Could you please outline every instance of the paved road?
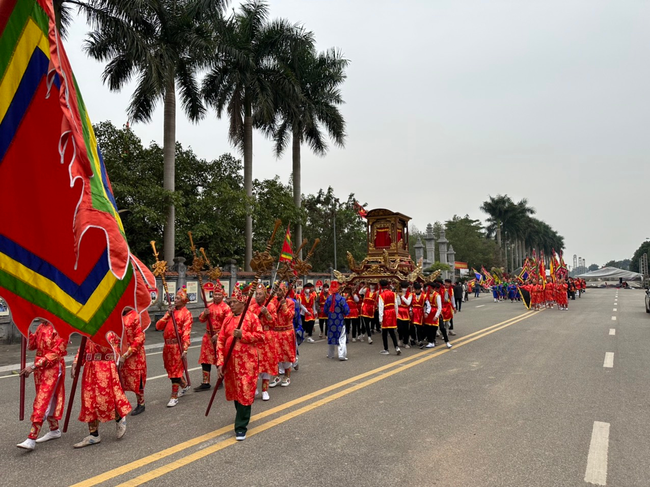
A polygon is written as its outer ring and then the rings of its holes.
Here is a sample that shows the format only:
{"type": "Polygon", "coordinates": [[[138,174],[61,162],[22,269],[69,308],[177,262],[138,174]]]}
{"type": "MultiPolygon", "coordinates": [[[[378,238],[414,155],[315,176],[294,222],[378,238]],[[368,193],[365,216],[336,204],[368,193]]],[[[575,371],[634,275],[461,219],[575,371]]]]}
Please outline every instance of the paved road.
{"type": "MultiPolygon", "coordinates": [[[[163,370],[161,354],[150,354],[146,413],[128,420],[127,435],[116,441],[113,424],[101,425],[102,444],[75,451],[71,445],[86,434],[86,426],[74,420],[64,438],[41,445],[32,453],[22,452],[13,445],[25,438],[29,424],[17,422],[18,378],[0,378],[0,419],[3,429],[0,453],[3,459],[2,485],[154,485],[327,486],[331,485],[502,486],[650,486],[648,402],[650,397],[650,317],[644,312],[642,291],[591,290],[579,300],[570,302],[570,312],[551,310],[528,312],[519,304],[494,303],[486,296],[469,301],[456,318],[458,333],[452,349],[405,350],[401,357],[379,355],[380,344],[350,343],[348,363],[325,359],[326,342],[301,345],[301,366],[289,387],[271,389],[271,402],[255,402],[247,441],[235,443],[231,427],[235,411],[220,392],[209,419],[203,415],[210,393],[191,393],[175,408],[166,408],[170,387],[163,370]]],[[[190,367],[197,367],[198,348],[190,349],[190,367]]],[[[192,378],[199,383],[200,371],[195,370],[192,378]]]]}

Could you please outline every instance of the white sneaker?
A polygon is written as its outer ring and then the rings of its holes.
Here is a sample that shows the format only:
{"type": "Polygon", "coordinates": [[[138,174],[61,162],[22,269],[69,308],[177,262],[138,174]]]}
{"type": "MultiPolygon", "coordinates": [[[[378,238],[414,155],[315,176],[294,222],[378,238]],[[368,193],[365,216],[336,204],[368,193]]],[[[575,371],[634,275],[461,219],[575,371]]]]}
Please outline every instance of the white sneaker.
{"type": "Polygon", "coordinates": [[[32,439],[27,438],[25,441],[16,445],[19,448],[24,449],[30,451],[34,450],[35,448],[36,441],[32,439]]]}
{"type": "Polygon", "coordinates": [[[451,336],[456,336],[456,333],[452,330],[448,330],[448,334],[451,336]]]}
{"type": "Polygon", "coordinates": [[[268,392],[269,391],[263,391],[262,394],[262,399],[263,401],[267,401],[270,400],[270,396],[268,392]]]}
{"type": "Polygon", "coordinates": [[[410,349],[411,348],[409,344],[407,344],[403,347],[406,349],[410,349]]]}
{"type": "Polygon", "coordinates": [[[170,398],[169,402],[167,403],[167,407],[175,407],[178,403],[178,398],[170,398]]]}
{"type": "Polygon", "coordinates": [[[75,449],[76,448],[82,448],[91,445],[97,444],[101,442],[101,440],[100,436],[96,436],[88,435],[82,441],[77,443],[73,445],[75,449]]]}
{"type": "Polygon", "coordinates": [[[427,348],[434,348],[436,346],[435,343],[429,343],[424,347],[427,348]]]}
{"type": "Polygon", "coordinates": [[[372,344],[373,342],[372,338],[370,337],[368,337],[368,344],[372,344]]]}
{"type": "Polygon", "coordinates": [[[348,358],[346,357],[339,357],[339,360],[342,361],[348,361],[348,358]]]}
{"type": "Polygon", "coordinates": [[[396,350],[396,355],[401,355],[401,349],[398,347],[396,347],[395,352],[396,350]]]}
{"type": "Polygon", "coordinates": [[[117,439],[121,439],[123,437],[126,431],[126,417],[122,417],[116,424],[117,439]]]}
{"type": "Polygon", "coordinates": [[[257,388],[255,392],[255,397],[259,397],[259,391],[257,388]]]}
{"type": "Polygon", "coordinates": [[[182,397],[190,390],[190,386],[185,386],[187,387],[181,388],[179,389],[178,394],[178,398],[182,397]]]}
{"type": "Polygon", "coordinates": [[[358,340],[356,338],[352,338],[352,342],[356,342],[358,340]]]}
{"type": "Polygon", "coordinates": [[[383,350],[379,352],[380,354],[385,355],[389,355],[389,351],[387,350],[383,350]]]}
{"type": "Polygon", "coordinates": [[[315,343],[315,340],[311,337],[309,337],[305,340],[309,343],[315,343]]]}
{"type": "Polygon", "coordinates": [[[275,376],[269,383],[269,387],[272,388],[274,388],[275,387],[281,383],[281,379],[279,376],[275,376]]]}
{"type": "Polygon", "coordinates": [[[62,435],[60,429],[56,429],[58,430],[53,430],[49,431],[43,436],[42,437],[35,440],[36,443],[41,443],[46,442],[53,439],[57,439],[61,438],[62,435]]]}
{"type": "Polygon", "coordinates": [[[447,348],[452,348],[452,346],[451,342],[447,342],[447,344],[446,342],[447,348]]]}

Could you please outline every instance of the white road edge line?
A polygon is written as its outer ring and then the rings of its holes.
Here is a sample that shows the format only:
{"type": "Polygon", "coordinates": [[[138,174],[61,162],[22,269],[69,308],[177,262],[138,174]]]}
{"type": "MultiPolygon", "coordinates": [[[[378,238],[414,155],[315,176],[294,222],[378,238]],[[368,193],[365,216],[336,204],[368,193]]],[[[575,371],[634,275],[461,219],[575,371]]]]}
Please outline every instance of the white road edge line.
{"type": "Polygon", "coordinates": [[[604,368],[613,368],[614,362],[614,353],[612,352],[606,352],[605,359],[603,365],[604,368]]]}
{"type": "Polygon", "coordinates": [[[616,321],[617,320],[616,316],[612,316],[611,319],[612,321],[616,321]]]}
{"type": "Polygon", "coordinates": [[[608,451],[610,424],[602,422],[595,421],[593,425],[591,440],[589,450],[585,475],[584,480],[589,483],[605,486],[607,479],[608,451]]]}
{"type": "Polygon", "coordinates": [[[486,305],[480,305],[476,306],[476,308],[479,308],[484,306],[486,305]]]}
{"type": "Polygon", "coordinates": [[[616,312],[617,310],[617,308],[613,308],[613,311],[616,312]]]}
{"type": "Polygon", "coordinates": [[[609,331],[609,335],[612,336],[616,334],[616,330],[614,329],[610,329],[609,331]]]}

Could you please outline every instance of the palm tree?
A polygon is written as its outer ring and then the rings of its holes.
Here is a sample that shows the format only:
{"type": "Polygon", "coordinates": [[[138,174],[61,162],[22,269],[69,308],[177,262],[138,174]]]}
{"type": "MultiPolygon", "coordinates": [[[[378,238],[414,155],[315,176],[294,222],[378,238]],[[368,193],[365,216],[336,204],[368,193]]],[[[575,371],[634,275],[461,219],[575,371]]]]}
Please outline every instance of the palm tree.
{"type": "Polygon", "coordinates": [[[249,270],[252,257],[252,226],[251,203],[253,196],[252,171],[253,141],[252,131],[254,127],[266,130],[272,125],[276,114],[275,94],[279,90],[291,94],[292,85],[281,72],[277,63],[277,55],[296,29],[283,19],[268,22],[268,6],[264,1],[252,0],[242,4],[239,13],[234,13],[218,29],[218,45],[213,57],[209,71],[203,82],[202,93],[206,102],[216,110],[219,119],[226,110],[230,122],[229,140],[244,153],[244,187],[249,200],[245,229],[246,248],[245,253],[245,267],[249,270]]]}
{"type": "MultiPolygon", "coordinates": [[[[301,145],[305,141],[314,153],[323,157],[328,149],[323,132],[323,128],[338,147],[343,147],[345,140],[345,121],[338,108],[344,102],[339,87],[346,78],[345,69],[349,63],[338,50],[332,49],[322,53],[317,53],[313,45],[313,35],[297,28],[294,42],[288,43],[280,58],[281,66],[298,87],[298,96],[293,97],[278,93],[278,122],[273,131],[276,157],[280,157],[288,145],[289,134],[292,140],[292,164],[294,204],[301,209],[301,145]]],[[[297,243],[302,241],[302,224],[298,222],[295,234],[297,243]]]]}
{"type": "Polygon", "coordinates": [[[175,183],[176,109],[176,93],[178,89],[183,109],[190,120],[197,121],[203,117],[205,113],[195,73],[206,65],[210,53],[214,50],[215,40],[214,29],[219,23],[227,0],[139,0],[135,2],[126,0],[88,0],[82,8],[94,29],[89,34],[84,46],[87,53],[96,60],[108,62],[103,73],[103,80],[111,90],[118,91],[133,78],[137,76],[137,84],[127,111],[129,119],[136,122],[149,122],[157,103],[162,101],[164,108],[164,189],[168,191],[167,220],[164,232],[164,255],[167,262],[173,261],[175,250],[175,220],[174,193],[175,183]]]}

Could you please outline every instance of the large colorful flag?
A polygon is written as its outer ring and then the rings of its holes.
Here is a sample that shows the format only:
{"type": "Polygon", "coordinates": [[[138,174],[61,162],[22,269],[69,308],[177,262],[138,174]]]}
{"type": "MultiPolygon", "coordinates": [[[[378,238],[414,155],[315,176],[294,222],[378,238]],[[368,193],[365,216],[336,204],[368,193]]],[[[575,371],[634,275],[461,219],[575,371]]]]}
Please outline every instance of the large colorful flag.
{"type": "Polygon", "coordinates": [[[291,242],[290,225],[288,225],[283,244],[279,261],[282,262],[293,262],[293,254],[291,242]]]}
{"type": "Polygon", "coordinates": [[[483,277],[475,268],[472,268],[472,272],[473,272],[475,276],[477,281],[482,281],[483,277]]]}
{"type": "Polygon", "coordinates": [[[495,281],[492,275],[482,266],[481,270],[484,276],[484,286],[490,287],[494,285],[495,281]]]}
{"type": "Polygon", "coordinates": [[[122,335],[122,310],[133,307],[148,320],[145,312],[151,301],[147,285],[156,286],[152,273],[130,253],[111,188],[88,114],[56,28],[52,0],[1,0],[0,5],[0,206],[3,214],[0,229],[0,294],[8,303],[16,326],[26,336],[33,318],[40,317],[50,320],[64,338],[77,331],[105,345],[108,331],[122,335]]]}

